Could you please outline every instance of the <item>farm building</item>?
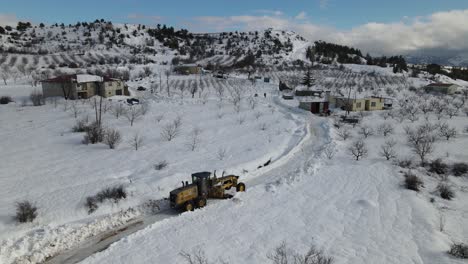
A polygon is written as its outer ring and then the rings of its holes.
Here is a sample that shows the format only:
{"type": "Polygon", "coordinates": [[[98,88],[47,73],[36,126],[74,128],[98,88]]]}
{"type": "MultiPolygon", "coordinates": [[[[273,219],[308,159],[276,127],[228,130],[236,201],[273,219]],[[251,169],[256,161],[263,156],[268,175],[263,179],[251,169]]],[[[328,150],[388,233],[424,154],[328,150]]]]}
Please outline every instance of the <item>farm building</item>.
{"type": "Polygon", "coordinates": [[[186,75],[194,74],[198,74],[202,73],[203,68],[199,65],[193,64],[183,64],[185,65],[180,65],[175,67],[173,71],[179,74],[186,75]]]}
{"type": "Polygon", "coordinates": [[[457,84],[439,83],[433,83],[424,87],[425,91],[428,93],[432,93],[445,94],[452,95],[456,93],[460,90],[460,86],[456,85],[457,84]]]}
{"type": "Polygon", "coordinates": [[[337,108],[340,108],[344,110],[353,111],[367,111],[384,110],[384,103],[385,99],[380,97],[353,98],[331,96],[330,99],[331,103],[337,108]]]}
{"type": "Polygon", "coordinates": [[[329,112],[329,102],[327,98],[315,97],[304,97],[306,98],[301,98],[299,104],[299,108],[309,111],[312,113],[317,114],[328,114],[329,112]]]}
{"type": "Polygon", "coordinates": [[[50,97],[62,96],[68,99],[85,99],[97,95],[104,97],[109,97],[117,95],[129,95],[128,88],[124,83],[124,82],[118,79],[85,74],[76,74],[72,75],[64,75],[41,81],[42,85],[43,95],[45,98],[50,97]]]}

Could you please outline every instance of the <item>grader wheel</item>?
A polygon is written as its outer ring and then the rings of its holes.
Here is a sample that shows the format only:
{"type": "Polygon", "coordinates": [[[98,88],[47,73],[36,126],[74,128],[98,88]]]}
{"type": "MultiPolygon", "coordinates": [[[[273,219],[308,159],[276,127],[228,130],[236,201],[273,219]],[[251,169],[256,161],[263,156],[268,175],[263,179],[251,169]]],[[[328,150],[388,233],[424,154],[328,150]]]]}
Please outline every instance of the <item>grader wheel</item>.
{"type": "Polygon", "coordinates": [[[194,209],[194,205],[192,201],[190,201],[186,203],[184,207],[185,211],[193,211],[194,209]]]}
{"type": "Polygon", "coordinates": [[[201,208],[206,206],[207,202],[208,201],[204,198],[200,198],[202,199],[197,200],[197,207],[201,208]]]}
{"type": "Polygon", "coordinates": [[[244,183],[238,183],[236,187],[236,191],[239,192],[245,192],[246,188],[244,183]]]}

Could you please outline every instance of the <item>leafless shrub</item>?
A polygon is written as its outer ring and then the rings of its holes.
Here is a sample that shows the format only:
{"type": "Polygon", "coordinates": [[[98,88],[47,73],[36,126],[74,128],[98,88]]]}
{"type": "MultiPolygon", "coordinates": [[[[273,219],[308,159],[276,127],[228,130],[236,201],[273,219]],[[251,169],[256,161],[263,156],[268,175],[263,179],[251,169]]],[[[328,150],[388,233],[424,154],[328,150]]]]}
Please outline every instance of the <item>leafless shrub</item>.
{"type": "Polygon", "coordinates": [[[88,118],[84,118],[84,119],[77,120],[75,125],[73,126],[72,131],[73,132],[86,132],[88,124],[88,118]]]}
{"type": "Polygon", "coordinates": [[[30,95],[30,99],[33,104],[33,106],[40,106],[45,104],[45,101],[43,96],[41,92],[34,90],[30,95]]]}
{"type": "Polygon", "coordinates": [[[261,123],[259,127],[260,129],[260,130],[264,131],[267,130],[268,127],[266,123],[261,123]]]}
{"type": "Polygon", "coordinates": [[[164,115],[162,114],[158,115],[156,115],[155,118],[156,122],[159,123],[164,119],[164,115]]]}
{"type": "Polygon", "coordinates": [[[356,160],[357,161],[361,158],[366,156],[368,152],[368,151],[363,140],[361,139],[354,141],[348,149],[350,153],[356,160]]]}
{"type": "Polygon", "coordinates": [[[396,144],[396,141],[392,139],[388,139],[390,140],[386,140],[384,144],[381,147],[380,155],[386,158],[386,160],[390,160],[396,158],[396,152],[394,148],[396,144]]]}
{"type": "Polygon", "coordinates": [[[10,96],[1,96],[0,99],[0,104],[7,104],[14,101],[12,99],[10,96]]]}
{"type": "Polygon", "coordinates": [[[220,147],[217,151],[217,158],[220,160],[224,160],[224,159],[226,156],[227,152],[226,148],[222,147],[220,147]]]}
{"type": "Polygon", "coordinates": [[[361,126],[359,131],[358,133],[366,138],[373,135],[374,133],[374,132],[373,128],[372,128],[368,126],[362,125],[364,126],[361,126]]]}
{"type": "Polygon", "coordinates": [[[330,143],[325,144],[323,148],[322,147],[322,152],[325,156],[327,159],[332,160],[336,153],[336,144],[332,142],[328,142],[330,143]]]}
{"type": "Polygon", "coordinates": [[[220,119],[222,119],[224,115],[224,113],[220,112],[217,113],[217,118],[220,119]]]}
{"type": "Polygon", "coordinates": [[[262,113],[258,111],[256,112],[255,113],[255,118],[258,120],[262,115],[262,113]]]}
{"type": "Polygon", "coordinates": [[[275,264],[286,264],[290,263],[297,264],[329,264],[333,263],[333,258],[325,255],[323,251],[317,250],[315,246],[312,245],[306,253],[302,254],[298,253],[293,250],[288,248],[285,242],[283,242],[271,252],[267,254],[267,258],[271,260],[275,264]]]}
{"type": "Polygon", "coordinates": [[[196,150],[200,143],[200,139],[201,129],[197,127],[195,127],[191,132],[188,139],[186,144],[189,149],[189,150],[194,151],[196,150]]]}
{"type": "Polygon", "coordinates": [[[178,254],[188,263],[191,264],[210,264],[210,263],[204,252],[201,248],[195,249],[193,253],[190,253],[183,251],[178,254]]]}
{"type": "Polygon", "coordinates": [[[453,256],[459,258],[464,259],[468,259],[468,245],[467,245],[460,243],[456,243],[452,245],[448,253],[453,256]]]}
{"type": "Polygon", "coordinates": [[[452,189],[449,185],[441,183],[437,186],[437,190],[439,193],[441,198],[448,200],[450,200],[455,197],[454,191],[452,189]]]}
{"type": "Polygon", "coordinates": [[[132,146],[136,151],[143,146],[144,140],[144,139],[139,133],[135,133],[131,138],[129,142],[130,146],[132,146]]]}
{"type": "Polygon", "coordinates": [[[391,134],[393,134],[394,130],[393,126],[389,123],[381,123],[383,124],[379,125],[378,130],[379,134],[383,135],[385,137],[391,134]]]}
{"type": "Polygon", "coordinates": [[[337,135],[344,141],[345,141],[349,138],[351,137],[351,133],[349,129],[347,127],[343,127],[337,130],[337,135]]]}
{"type": "Polygon", "coordinates": [[[410,172],[406,172],[404,176],[405,176],[405,186],[407,189],[419,192],[420,188],[423,184],[422,180],[418,177],[410,172]]]}
{"type": "Polygon", "coordinates": [[[405,158],[397,160],[396,164],[400,167],[403,168],[411,168],[413,165],[413,160],[410,158],[405,158]]]}
{"type": "Polygon", "coordinates": [[[160,161],[154,165],[155,170],[162,170],[168,166],[168,162],[165,160],[161,160],[163,161],[160,161]]]}
{"type": "Polygon", "coordinates": [[[37,216],[37,207],[30,202],[26,200],[25,201],[17,202],[16,205],[16,211],[15,220],[20,223],[32,222],[37,216]]]}
{"type": "Polygon", "coordinates": [[[89,196],[86,198],[85,205],[88,209],[88,213],[90,214],[97,210],[98,208],[98,203],[101,203],[107,200],[110,200],[114,202],[118,202],[119,200],[124,199],[127,197],[127,193],[122,185],[115,187],[109,187],[102,190],[95,195],[93,196],[89,196]]]}
{"type": "Polygon", "coordinates": [[[107,129],[106,132],[104,142],[108,145],[110,149],[115,149],[116,146],[120,143],[122,139],[121,135],[119,131],[115,129],[107,129]]]}
{"type": "Polygon", "coordinates": [[[467,173],[468,171],[468,164],[460,162],[461,163],[457,163],[453,164],[452,168],[452,172],[454,176],[461,176],[467,173]]]}
{"type": "Polygon", "coordinates": [[[87,127],[85,133],[86,131],[86,133],[82,142],[84,144],[95,144],[103,141],[104,137],[104,130],[96,121],[88,126],[87,127]]]}

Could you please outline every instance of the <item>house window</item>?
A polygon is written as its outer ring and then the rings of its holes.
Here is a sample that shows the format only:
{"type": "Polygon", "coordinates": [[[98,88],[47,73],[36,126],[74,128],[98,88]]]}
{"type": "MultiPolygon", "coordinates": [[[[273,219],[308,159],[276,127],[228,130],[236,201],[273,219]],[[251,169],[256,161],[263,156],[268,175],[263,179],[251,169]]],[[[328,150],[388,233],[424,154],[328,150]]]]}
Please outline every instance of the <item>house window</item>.
{"type": "Polygon", "coordinates": [[[376,107],[376,102],[371,102],[371,107],[376,107]]]}
{"type": "Polygon", "coordinates": [[[361,108],[361,102],[357,102],[359,103],[356,103],[356,107],[359,108],[361,108]]]}

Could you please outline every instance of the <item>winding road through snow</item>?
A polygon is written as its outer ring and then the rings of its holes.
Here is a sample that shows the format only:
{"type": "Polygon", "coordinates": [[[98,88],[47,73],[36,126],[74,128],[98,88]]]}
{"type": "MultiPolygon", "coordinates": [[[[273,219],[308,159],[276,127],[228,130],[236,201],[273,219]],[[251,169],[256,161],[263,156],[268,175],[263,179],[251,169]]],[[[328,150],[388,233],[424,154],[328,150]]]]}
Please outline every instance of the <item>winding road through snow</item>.
{"type": "MultiPolygon", "coordinates": [[[[288,176],[297,174],[298,170],[305,170],[309,168],[311,162],[305,162],[296,156],[303,155],[305,149],[314,158],[321,145],[317,142],[324,142],[328,137],[328,128],[324,119],[316,122],[306,122],[307,126],[301,126],[294,134],[296,145],[292,145],[281,154],[273,159],[271,165],[257,170],[249,174],[244,180],[248,187],[251,188],[257,185],[284,180],[292,180],[295,178],[288,176]]],[[[179,212],[173,210],[169,208],[167,201],[161,201],[159,212],[153,215],[147,215],[134,219],[126,224],[117,228],[102,233],[84,241],[78,246],[66,251],[46,260],[44,264],[75,263],[80,262],[96,253],[105,250],[114,243],[128,236],[146,228],[158,222],[179,216],[179,212]]],[[[273,102],[277,109],[283,113],[285,117],[300,123],[304,124],[304,119],[310,119],[310,114],[301,110],[283,104],[278,97],[273,97],[273,102]]],[[[211,200],[206,208],[208,210],[214,204],[225,202],[222,200],[211,200]]]]}

